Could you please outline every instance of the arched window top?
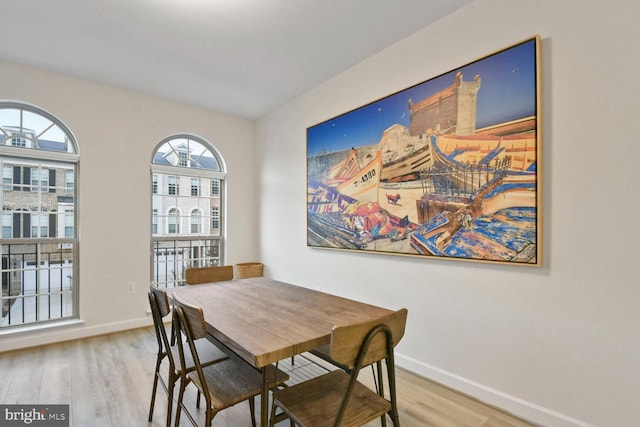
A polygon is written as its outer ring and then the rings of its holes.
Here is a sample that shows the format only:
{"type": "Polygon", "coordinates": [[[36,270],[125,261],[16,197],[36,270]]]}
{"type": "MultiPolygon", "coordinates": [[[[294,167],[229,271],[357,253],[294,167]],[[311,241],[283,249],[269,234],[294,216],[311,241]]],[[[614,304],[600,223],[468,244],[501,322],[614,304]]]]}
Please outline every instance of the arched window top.
{"type": "Polygon", "coordinates": [[[29,149],[60,153],[78,154],[78,147],[75,138],[67,126],[54,116],[38,107],[20,102],[6,101],[0,101],[0,146],[24,149],[29,149]]]}
{"type": "Polygon", "coordinates": [[[204,139],[194,135],[181,134],[169,137],[160,142],[154,153],[152,161],[153,165],[166,166],[170,166],[198,170],[218,172],[225,172],[224,163],[212,145],[204,139]]]}

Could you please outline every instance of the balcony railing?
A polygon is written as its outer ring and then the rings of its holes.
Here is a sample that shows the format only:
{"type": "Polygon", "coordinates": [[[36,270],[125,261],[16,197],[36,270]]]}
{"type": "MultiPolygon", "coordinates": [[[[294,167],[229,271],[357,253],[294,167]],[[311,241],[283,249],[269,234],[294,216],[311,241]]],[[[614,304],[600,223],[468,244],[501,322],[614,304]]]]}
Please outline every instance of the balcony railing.
{"type": "Polygon", "coordinates": [[[0,327],[6,327],[74,317],[74,252],[72,239],[30,239],[26,243],[24,239],[18,240],[4,239],[1,249],[2,269],[2,293],[0,297],[2,308],[2,320],[0,327]]]}
{"type": "Polygon", "coordinates": [[[185,285],[185,269],[192,267],[203,267],[221,265],[221,237],[183,236],[185,237],[153,237],[152,242],[152,281],[154,286],[168,288],[185,285]]]}

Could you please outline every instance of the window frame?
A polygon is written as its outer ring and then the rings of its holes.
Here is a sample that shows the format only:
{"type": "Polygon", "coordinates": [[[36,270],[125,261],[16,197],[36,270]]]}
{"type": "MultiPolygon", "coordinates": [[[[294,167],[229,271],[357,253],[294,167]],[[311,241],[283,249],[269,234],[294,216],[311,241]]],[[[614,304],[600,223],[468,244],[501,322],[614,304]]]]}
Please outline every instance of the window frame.
{"type": "Polygon", "coordinates": [[[191,177],[190,180],[190,193],[192,197],[200,197],[202,194],[201,187],[201,183],[202,179],[201,178],[191,177]]]}
{"type": "Polygon", "coordinates": [[[201,209],[196,207],[191,209],[189,216],[189,234],[194,234],[199,235],[203,234],[202,220],[203,214],[201,209]],[[194,232],[194,225],[196,229],[194,232]]]}
{"type": "MultiPolygon", "coordinates": [[[[158,143],[152,152],[150,168],[150,213],[151,269],[150,274],[151,282],[157,286],[179,286],[185,281],[176,276],[172,285],[170,280],[157,284],[155,278],[156,262],[169,262],[156,260],[155,255],[164,248],[162,256],[174,254],[165,246],[173,244],[176,250],[189,246],[191,254],[190,263],[205,263],[207,259],[196,246],[198,241],[211,251],[213,259],[221,265],[225,263],[226,253],[225,245],[226,197],[226,184],[227,170],[225,161],[216,147],[206,139],[194,134],[181,133],[169,136],[158,143]],[[205,224],[205,219],[212,208],[200,205],[181,209],[178,221],[183,220],[180,225],[180,233],[168,233],[168,211],[164,208],[158,209],[158,213],[166,212],[167,223],[164,227],[153,212],[157,207],[154,203],[155,198],[164,196],[178,199],[193,198],[205,198],[217,200],[219,215],[218,220],[220,227],[214,235],[209,218],[205,224]],[[220,170],[205,169],[201,152],[194,157],[188,156],[187,166],[179,166],[185,159],[178,156],[179,149],[173,149],[178,161],[171,165],[155,163],[156,156],[169,152],[159,152],[166,144],[186,138],[187,143],[196,142],[211,154],[220,170]],[[169,176],[175,176],[177,188],[183,183],[183,194],[169,194],[169,176]],[[192,234],[192,213],[194,208],[199,209],[199,233],[192,234]],[[213,196],[210,192],[213,179],[219,181],[219,194],[213,196]],[[192,196],[192,179],[198,179],[198,196],[192,196]],[[154,223],[158,231],[167,232],[166,234],[153,234],[154,223]],[[161,191],[154,192],[154,188],[161,191]]],[[[179,208],[175,204],[170,207],[179,208]]]]}
{"type": "Polygon", "coordinates": [[[181,235],[181,229],[182,231],[181,223],[182,213],[179,208],[174,206],[169,209],[166,216],[167,220],[167,227],[166,234],[167,236],[176,235],[181,235]],[[172,231],[172,225],[175,226],[174,231],[172,231]]]}
{"type": "MultiPolygon", "coordinates": [[[[80,260],[79,226],[80,210],[79,196],[80,152],[78,143],[71,129],[60,119],[53,114],[37,106],[22,101],[0,100],[0,110],[14,109],[19,111],[19,125],[7,124],[7,128],[18,128],[18,133],[10,133],[11,145],[0,144],[0,168],[4,169],[5,163],[22,162],[29,167],[37,167],[40,172],[49,168],[48,164],[65,166],[59,169],[73,171],[74,183],[72,204],[74,213],[73,224],[73,237],[69,238],[55,236],[49,237],[14,237],[1,239],[3,246],[20,245],[34,245],[37,257],[46,255],[55,258],[56,252],[40,252],[44,245],[56,244],[60,247],[71,245],[72,250],[71,257],[70,296],[71,300],[67,307],[71,314],[65,314],[65,308],[61,307],[60,317],[51,317],[51,311],[43,320],[40,314],[35,314],[35,320],[24,320],[18,323],[0,326],[0,333],[25,331],[44,328],[58,324],[64,324],[71,320],[80,320],[79,282],[80,260]],[[39,143],[41,136],[54,126],[65,136],[66,151],[43,148],[39,143]],[[48,120],[51,124],[37,135],[26,135],[23,121],[25,112],[48,120]],[[13,138],[19,138],[25,142],[23,146],[13,146],[13,138]]],[[[25,183],[21,184],[22,191],[54,192],[58,191],[69,196],[68,188],[61,178],[59,186],[51,183],[47,176],[46,188],[40,188],[42,179],[40,179],[37,188],[25,183]]],[[[26,209],[11,209],[21,216],[36,214],[42,218],[49,213],[45,210],[30,211],[26,209]]],[[[47,267],[35,271],[37,288],[44,286],[39,277],[42,271],[48,271],[47,267]]],[[[0,195],[0,202],[3,206],[4,214],[4,179],[3,182],[3,191],[0,195]]],[[[19,297],[23,302],[30,297],[22,292],[19,297]]],[[[16,271],[9,267],[6,273],[15,276],[16,271]]],[[[14,182],[12,191],[16,191],[14,182]]],[[[60,294],[61,299],[63,295],[61,287],[60,294]]],[[[45,294],[52,298],[54,294],[45,294]]],[[[56,211],[56,216],[62,213],[56,211]]],[[[2,131],[6,139],[7,134],[2,131]]],[[[37,295],[38,300],[42,297],[37,295]]],[[[51,233],[50,228],[47,233],[51,233]]]]}

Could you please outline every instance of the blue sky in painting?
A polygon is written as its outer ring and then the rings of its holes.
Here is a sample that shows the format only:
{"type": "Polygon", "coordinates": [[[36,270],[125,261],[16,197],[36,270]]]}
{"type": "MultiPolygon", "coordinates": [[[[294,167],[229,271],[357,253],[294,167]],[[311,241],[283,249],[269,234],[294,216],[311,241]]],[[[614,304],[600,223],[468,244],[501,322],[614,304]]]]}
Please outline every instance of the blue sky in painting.
{"type": "Polygon", "coordinates": [[[378,143],[384,130],[397,123],[409,127],[409,118],[408,103],[410,99],[417,103],[451,85],[457,72],[462,72],[464,81],[472,81],[477,74],[482,78],[477,100],[477,128],[480,128],[536,114],[536,63],[535,38],[523,43],[449,72],[407,89],[311,127],[307,129],[307,156],[313,156],[323,151],[331,152],[378,143]]]}

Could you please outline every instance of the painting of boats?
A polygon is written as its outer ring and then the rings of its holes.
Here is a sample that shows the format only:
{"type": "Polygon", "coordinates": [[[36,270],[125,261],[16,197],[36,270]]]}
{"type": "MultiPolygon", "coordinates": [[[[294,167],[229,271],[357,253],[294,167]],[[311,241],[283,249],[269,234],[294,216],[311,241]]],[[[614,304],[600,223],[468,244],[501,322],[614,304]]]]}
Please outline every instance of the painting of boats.
{"type": "Polygon", "coordinates": [[[539,37],[535,36],[519,43],[439,76],[311,127],[307,129],[307,245],[314,247],[398,254],[419,257],[506,263],[535,266],[541,265],[541,167],[539,37]]]}

